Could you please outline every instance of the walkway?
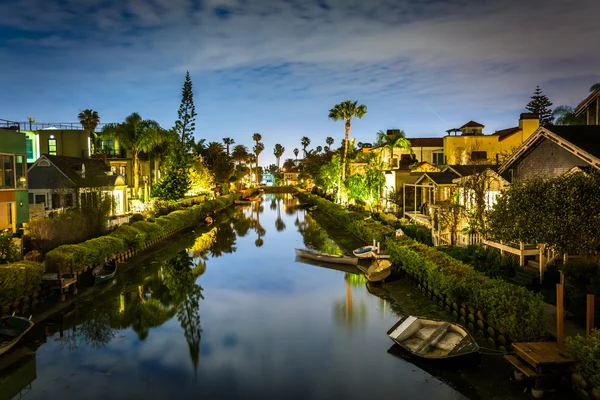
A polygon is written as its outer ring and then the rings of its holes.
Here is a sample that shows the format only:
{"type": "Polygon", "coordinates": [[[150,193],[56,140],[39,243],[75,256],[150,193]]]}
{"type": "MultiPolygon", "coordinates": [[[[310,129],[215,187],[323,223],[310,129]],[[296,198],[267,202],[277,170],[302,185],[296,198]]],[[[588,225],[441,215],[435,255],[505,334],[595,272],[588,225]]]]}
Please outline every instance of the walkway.
{"type": "MultiPolygon", "coordinates": [[[[546,330],[552,337],[556,338],[556,324],[557,320],[556,313],[557,311],[555,306],[544,302],[543,317],[544,326],[546,330]]],[[[585,336],[585,327],[580,325],[568,318],[564,318],[564,338],[579,335],[585,336]]]]}

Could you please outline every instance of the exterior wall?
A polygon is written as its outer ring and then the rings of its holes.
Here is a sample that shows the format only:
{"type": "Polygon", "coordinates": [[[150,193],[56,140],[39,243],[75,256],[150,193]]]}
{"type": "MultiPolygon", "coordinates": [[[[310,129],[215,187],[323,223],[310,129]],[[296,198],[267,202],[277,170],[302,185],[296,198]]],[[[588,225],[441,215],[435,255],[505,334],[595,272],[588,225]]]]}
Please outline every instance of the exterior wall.
{"type": "Polygon", "coordinates": [[[53,137],[56,141],[57,148],[56,151],[56,155],[84,158],[90,158],[89,140],[89,136],[88,132],[81,130],[41,130],[37,132],[39,137],[39,154],[49,154],[49,145],[48,141],[53,137]]]}
{"type": "Polygon", "coordinates": [[[516,164],[508,172],[512,182],[537,177],[551,178],[562,175],[575,166],[589,166],[589,164],[569,152],[556,144],[544,138],[540,144],[516,164]]]}
{"type": "Polygon", "coordinates": [[[446,164],[451,165],[465,165],[470,163],[470,154],[474,151],[486,151],[488,161],[495,162],[496,156],[502,154],[502,146],[497,135],[480,135],[476,136],[444,136],[444,146],[443,150],[446,158],[446,164]]]}
{"type": "Polygon", "coordinates": [[[39,152],[39,136],[33,131],[20,131],[26,134],[26,141],[30,144],[25,148],[30,148],[32,152],[26,152],[27,158],[27,163],[32,163],[39,158],[40,153],[39,152]]]}
{"type": "MultiPolygon", "coordinates": [[[[435,165],[434,158],[433,154],[438,152],[443,154],[444,148],[442,147],[412,147],[413,153],[418,161],[425,161],[431,163],[435,165]]],[[[378,148],[370,150],[378,153],[384,161],[389,163],[390,153],[388,148],[378,148]]],[[[399,159],[396,164],[396,167],[403,154],[407,155],[411,153],[403,149],[395,148],[393,151],[393,158],[399,159]]]]}
{"type": "Polygon", "coordinates": [[[12,159],[12,163],[6,171],[4,168],[6,158],[3,158],[0,170],[3,175],[0,180],[2,182],[0,192],[0,229],[9,229],[15,232],[29,219],[28,205],[27,184],[26,141],[26,137],[25,133],[8,130],[0,130],[0,154],[5,155],[9,160],[12,159]]]}

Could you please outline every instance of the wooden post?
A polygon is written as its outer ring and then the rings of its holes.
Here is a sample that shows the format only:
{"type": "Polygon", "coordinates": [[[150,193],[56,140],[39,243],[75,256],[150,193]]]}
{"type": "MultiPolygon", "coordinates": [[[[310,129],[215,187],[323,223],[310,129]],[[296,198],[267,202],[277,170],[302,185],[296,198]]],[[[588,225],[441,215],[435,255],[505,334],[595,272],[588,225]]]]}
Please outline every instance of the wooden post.
{"type": "Polygon", "coordinates": [[[524,251],[524,243],[522,242],[521,241],[519,245],[520,251],[519,255],[520,259],[520,265],[522,268],[525,264],[525,257],[523,253],[524,251]]]}
{"type": "Polygon", "coordinates": [[[545,252],[545,244],[541,244],[539,247],[539,264],[540,284],[544,283],[543,282],[545,269],[545,256],[544,258],[545,252]]]}
{"type": "Polygon", "coordinates": [[[595,294],[587,294],[586,320],[586,336],[590,335],[592,330],[594,327],[594,312],[595,298],[595,294]]]}
{"type": "MultiPolygon", "coordinates": [[[[501,256],[504,256],[504,251],[502,247],[501,246],[500,251],[501,256]]],[[[504,243],[500,240],[499,243],[502,244],[504,243]]]]}
{"type": "Polygon", "coordinates": [[[404,220],[406,218],[406,214],[405,191],[406,184],[404,184],[402,185],[403,193],[403,206],[402,211],[404,220]]]}
{"type": "Polygon", "coordinates": [[[560,275],[560,283],[557,284],[556,289],[556,299],[557,303],[556,305],[557,325],[556,323],[557,329],[557,342],[561,345],[564,341],[564,317],[563,302],[564,276],[561,270],[560,275]]]}

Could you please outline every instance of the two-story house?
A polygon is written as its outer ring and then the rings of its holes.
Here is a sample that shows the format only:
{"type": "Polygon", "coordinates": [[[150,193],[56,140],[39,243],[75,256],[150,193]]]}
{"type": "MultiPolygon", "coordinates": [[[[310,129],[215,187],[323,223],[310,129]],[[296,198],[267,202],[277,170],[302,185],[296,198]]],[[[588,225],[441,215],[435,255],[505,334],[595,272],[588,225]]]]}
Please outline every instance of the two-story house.
{"type": "Polygon", "coordinates": [[[27,190],[27,167],[25,134],[21,132],[18,124],[11,124],[10,121],[2,120],[0,122],[0,230],[8,230],[14,233],[29,219],[29,214],[27,190]]]}

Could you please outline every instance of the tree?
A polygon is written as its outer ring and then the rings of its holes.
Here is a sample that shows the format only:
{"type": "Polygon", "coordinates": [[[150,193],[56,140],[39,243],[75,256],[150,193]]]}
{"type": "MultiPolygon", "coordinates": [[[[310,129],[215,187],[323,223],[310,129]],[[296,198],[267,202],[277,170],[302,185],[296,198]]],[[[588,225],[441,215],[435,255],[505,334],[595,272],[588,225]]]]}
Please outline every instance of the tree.
{"type": "Polygon", "coordinates": [[[173,129],[167,130],[163,128],[159,128],[151,135],[149,149],[151,152],[154,159],[154,165],[155,175],[154,179],[155,183],[159,181],[161,177],[161,173],[162,163],[174,149],[178,141],[178,135],[173,129]]]}
{"type": "Polygon", "coordinates": [[[252,138],[256,143],[257,145],[262,139],[262,137],[260,133],[254,133],[252,137],[252,138]]]}
{"type": "Polygon", "coordinates": [[[303,148],[304,153],[304,157],[306,157],[307,153],[307,147],[310,145],[311,141],[307,136],[301,138],[301,144],[303,148]]]}
{"type": "Polygon", "coordinates": [[[357,105],[358,101],[351,101],[349,100],[338,104],[329,110],[329,117],[335,121],[341,120],[345,120],[345,138],[343,158],[342,163],[341,180],[345,181],[345,173],[347,156],[347,152],[349,137],[349,133],[351,125],[351,120],[354,116],[360,119],[367,113],[367,107],[363,104],[357,105]]]}
{"type": "Polygon", "coordinates": [[[226,147],[227,156],[228,155],[230,155],[230,145],[232,145],[235,143],[234,139],[227,137],[222,139],[226,147]]]}
{"type": "Polygon", "coordinates": [[[348,190],[348,197],[360,200],[369,205],[372,213],[373,210],[373,204],[377,203],[379,199],[382,190],[385,185],[385,177],[382,171],[382,163],[374,156],[368,159],[364,174],[355,174],[347,178],[345,183],[348,190]]]}
{"type": "Polygon", "coordinates": [[[260,153],[264,150],[264,144],[261,142],[257,142],[257,144],[253,147],[253,151],[256,157],[256,182],[257,186],[260,183],[258,161],[260,153]]]}
{"type": "Polygon", "coordinates": [[[321,146],[317,146],[315,150],[317,152],[315,153],[320,153],[323,149],[323,147],[321,146]]]}
{"type": "Polygon", "coordinates": [[[188,173],[190,181],[190,185],[189,194],[195,196],[209,191],[213,186],[213,175],[207,167],[204,162],[202,156],[194,156],[191,166],[188,173]]]}
{"type": "MultiPolygon", "coordinates": [[[[94,132],[96,128],[100,121],[100,118],[97,112],[91,109],[85,109],[78,114],[78,118],[80,122],[84,129],[88,132],[92,146],[92,154],[98,152],[101,145],[99,142],[99,138],[94,132]]],[[[35,119],[32,120],[35,121],[35,119]]],[[[31,119],[30,122],[31,125],[31,119]]]]}
{"type": "Polygon", "coordinates": [[[297,159],[299,152],[298,148],[294,148],[293,152],[295,156],[297,162],[297,159]]]}
{"type": "Polygon", "coordinates": [[[186,154],[179,150],[177,150],[170,154],[165,165],[165,172],[160,181],[156,184],[152,186],[152,196],[157,197],[162,200],[178,200],[184,197],[190,187],[191,182],[189,173],[190,163],[186,154]]]}
{"type": "Polygon", "coordinates": [[[335,154],[332,158],[331,161],[322,166],[315,177],[315,182],[318,186],[322,188],[327,192],[333,192],[338,186],[339,182],[339,178],[341,171],[341,164],[339,155],[335,154]]]}
{"type": "Polygon", "coordinates": [[[139,177],[140,173],[139,160],[139,154],[142,152],[147,152],[151,147],[155,136],[160,129],[160,125],[155,120],[145,120],[137,113],[135,112],[126,117],[124,123],[114,124],[108,124],[104,126],[103,133],[119,141],[118,142],[124,147],[130,150],[132,154],[133,164],[134,192],[134,196],[139,196],[139,177]]]}
{"type": "Polygon", "coordinates": [[[288,171],[294,168],[295,168],[296,164],[294,160],[290,158],[289,158],[285,160],[282,167],[283,169],[288,171]]]}
{"type": "Polygon", "coordinates": [[[184,149],[188,152],[191,148],[195,127],[195,119],[196,115],[193,94],[192,83],[189,72],[186,72],[185,80],[182,89],[182,98],[178,114],[178,119],[175,124],[175,129],[179,136],[184,149]]]}
{"type": "Polygon", "coordinates": [[[456,192],[451,194],[450,199],[438,202],[436,210],[437,214],[437,218],[433,217],[435,222],[436,218],[438,223],[440,230],[448,231],[450,238],[450,245],[454,246],[457,240],[458,228],[464,215],[464,207],[460,204],[458,192],[456,192]]]}
{"type": "Polygon", "coordinates": [[[600,82],[593,84],[590,88],[590,92],[595,92],[595,91],[600,89],[600,82]]]}
{"type": "Polygon", "coordinates": [[[391,168],[391,160],[393,157],[393,152],[395,148],[400,148],[408,151],[412,154],[412,150],[410,142],[406,137],[404,131],[400,130],[391,130],[389,134],[381,130],[377,132],[377,144],[386,148],[389,149],[390,159],[389,164],[391,168]]]}
{"type": "Polygon", "coordinates": [[[284,154],[285,150],[285,149],[281,144],[277,143],[274,147],[274,154],[276,158],[277,162],[277,167],[279,170],[280,160],[281,156],[284,154]]]}
{"type": "Polygon", "coordinates": [[[238,144],[233,148],[232,155],[233,160],[235,161],[239,164],[246,161],[249,153],[248,149],[245,145],[238,144]]]}
{"type": "Polygon", "coordinates": [[[554,120],[554,125],[585,125],[585,116],[577,116],[573,108],[565,105],[561,105],[556,107],[552,113],[554,120]]]}
{"type": "Polygon", "coordinates": [[[527,104],[525,108],[531,112],[539,115],[540,121],[540,125],[545,126],[550,125],[553,119],[552,116],[552,112],[550,108],[552,104],[546,95],[544,95],[540,87],[536,86],[533,96],[531,96],[531,101],[527,104]]]}
{"type": "Polygon", "coordinates": [[[191,148],[193,156],[194,155],[203,155],[206,150],[206,139],[201,139],[196,142],[193,138],[192,140],[191,148]]]}
{"type": "Polygon", "coordinates": [[[330,149],[334,142],[334,139],[331,137],[327,137],[326,139],[326,143],[330,149]]]}

